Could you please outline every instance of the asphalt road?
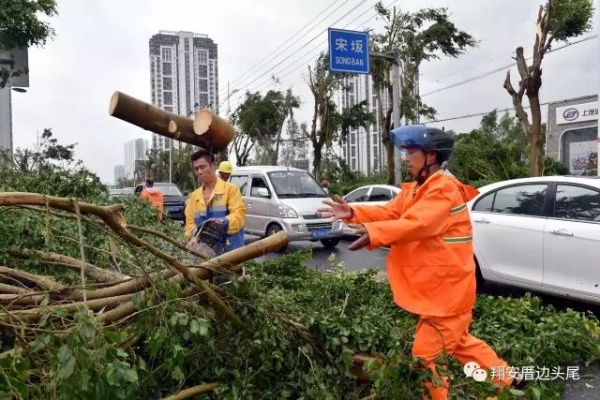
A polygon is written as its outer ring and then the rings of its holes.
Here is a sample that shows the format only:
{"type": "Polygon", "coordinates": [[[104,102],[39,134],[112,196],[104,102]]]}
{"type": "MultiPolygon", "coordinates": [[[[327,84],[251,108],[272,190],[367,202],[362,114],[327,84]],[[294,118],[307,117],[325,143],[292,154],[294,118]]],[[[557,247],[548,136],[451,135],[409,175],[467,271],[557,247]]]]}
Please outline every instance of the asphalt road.
{"type": "MultiPolygon", "coordinates": [[[[380,270],[384,278],[385,274],[385,263],[389,250],[381,249],[370,251],[364,249],[359,251],[351,252],[346,247],[352,242],[348,240],[342,240],[334,250],[327,250],[318,242],[291,242],[284,253],[292,253],[308,247],[313,249],[313,259],[308,263],[311,267],[321,270],[325,270],[331,267],[329,258],[333,252],[335,256],[335,262],[343,262],[345,270],[356,271],[369,268],[376,268],[380,270]]],[[[579,372],[580,380],[567,382],[567,388],[562,398],[564,400],[600,400],[600,367],[596,365],[588,367],[581,366],[579,372]]],[[[558,309],[571,308],[580,311],[590,311],[600,318],[600,307],[589,305],[581,302],[534,293],[540,297],[546,303],[554,305],[558,309]]],[[[522,296],[525,292],[521,290],[493,284],[487,284],[480,288],[480,293],[508,296],[522,296]]],[[[272,253],[257,259],[270,259],[280,257],[280,253],[272,253]]],[[[258,239],[252,236],[247,236],[246,242],[249,243],[258,239]]]]}

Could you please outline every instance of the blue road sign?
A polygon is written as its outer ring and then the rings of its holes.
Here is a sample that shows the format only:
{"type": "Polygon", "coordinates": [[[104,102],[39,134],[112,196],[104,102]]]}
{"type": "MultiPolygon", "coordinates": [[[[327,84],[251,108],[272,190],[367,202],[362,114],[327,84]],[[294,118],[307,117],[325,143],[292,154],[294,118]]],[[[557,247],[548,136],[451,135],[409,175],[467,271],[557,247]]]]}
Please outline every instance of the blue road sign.
{"type": "Polygon", "coordinates": [[[360,32],[329,28],[329,41],[330,71],[335,72],[361,74],[370,74],[369,51],[369,34],[366,32],[360,32]]]}

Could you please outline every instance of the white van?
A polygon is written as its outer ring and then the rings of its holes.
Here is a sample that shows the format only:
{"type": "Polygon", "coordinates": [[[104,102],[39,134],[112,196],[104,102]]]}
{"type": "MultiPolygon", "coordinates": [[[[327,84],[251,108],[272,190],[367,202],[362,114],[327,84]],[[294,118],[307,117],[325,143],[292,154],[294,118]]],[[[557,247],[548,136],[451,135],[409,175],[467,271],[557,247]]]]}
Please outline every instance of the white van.
{"type": "Polygon", "coordinates": [[[239,187],[247,207],[247,214],[244,232],[249,234],[265,237],[283,230],[289,235],[291,241],[307,240],[314,241],[319,241],[327,248],[334,248],[339,242],[343,234],[343,225],[341,221],[331,222],[318,216],[317,209],[324,207],[323,200],[329,197],[324,190],[308,172],[296,168],[276,166],[249,166],[235,168],[229,181],[239,187]]]}

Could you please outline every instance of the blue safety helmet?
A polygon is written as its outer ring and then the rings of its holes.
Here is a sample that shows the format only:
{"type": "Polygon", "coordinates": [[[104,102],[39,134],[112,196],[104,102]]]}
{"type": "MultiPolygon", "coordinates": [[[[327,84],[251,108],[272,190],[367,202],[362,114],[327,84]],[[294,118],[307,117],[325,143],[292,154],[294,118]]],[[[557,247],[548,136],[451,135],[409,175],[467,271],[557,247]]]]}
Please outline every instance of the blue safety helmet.
{"type": "Polygon", "coordinates": [[[427,127],[424,125],[407,125],[393,129],[390,133],[391,138],[395,146],[402,149],[415,148],[421,149],[424,151],[436,151],[439,165],[449,160],[455,141],[449,134],[444,131],[437,128],[427,127]]]}

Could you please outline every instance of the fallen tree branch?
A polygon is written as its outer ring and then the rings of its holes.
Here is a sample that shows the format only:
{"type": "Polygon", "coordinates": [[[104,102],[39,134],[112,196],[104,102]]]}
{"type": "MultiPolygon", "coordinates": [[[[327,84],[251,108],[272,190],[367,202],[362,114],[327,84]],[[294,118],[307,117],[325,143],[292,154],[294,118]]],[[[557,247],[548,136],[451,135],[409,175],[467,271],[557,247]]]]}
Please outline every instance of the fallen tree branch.
{"type": "Polygon", "coordinates": [[[205,254],[192,249],[188,249],[185,245],[175,240],[160,232],[151,229],[133,225],[128,225],[129,229],[154,235],[168,242],[178,248],[205,260],[210,258],[205,254]]]}
{"type": "MultiPolygon", "coordinates": [[[[9,253],[17,256],[28,257],[33,257],[38,256],[44,261],[54,262],[77,270],[81,270],[81,260],[61,254],[36,250],[23,249],[18,251],[9,251],[9,253]]],[[[89,263],[85,263],[85,272],[88,277],[98,282],[105,283],[113,283],[130,279],[131,277],[120,273],[106,270],[89,263]]]]}
{"type": "Polygon", "coordinates": [[[203,289],[203,293],[211,303],[227,316],[234,325],[240,328],[244,326],[242,322],[225,303],[207,284],[190,273],[190,270],[174,257],[165,253],[131,233],[127,228],[123,212],[123,205],[119,204],[107,206],[100,206],[83,202],[77,204],[77,208],[70,199],[31,193],[11,192],[13,193],[0,193],[0,206],[16,206],[25,205],[42,206],[48,204],[52,207],[68,211],[95,215],[105,222],[116,234],[133,245],[144,249],[165,262],[180,273],[189,281],[203,289]]]}
{"type": "Polygon", "coordinates": [[[30,273],[3,266],[0,266],[0,276],[10,277],[18,279],[22,279],[36,284],[40,288],[44,290],[55,291],[61,291],[64,287],[60,285],[51,277],[43,276],[30,273]]]}
{"type": "Polygon", "coordinates": [[[6,284],[0,283],[0,293],[7,294],[24,294],[33,293],[33,291],[28,289],[21,288],[6,284]]]}
{"type": "Polygon", "coordinates": [[[203,384],[199,385],[186,389],[164,398],[164,400],[181,400],[186,399],[195,395],[205,393],[213,390],[219,386],[219,383],[209,383],[207,384],[203,384]]]}
{"type": "MultiPolygon", "coordinates": [[[[289,238],[285,232],[280,232],[276,234],[223,254],[210,260],[203,262],[196,268],[190,268],[191,273],[198,278],[203,279],[208,279],[212,273],[211,269],[220,268],[224,268],[230,270],[247,261],[256,258],[273,251],[289,242],[289,238]]],[[[98,298],[138,292],[149,287],[155,274],[138,277],[126,282],[107,288],[88,292],[88,298],[98,298]]],[[[176,275],[171,269],[160,273],[165,278],[170,278],[176,275]]],[[[131,306],[126,308],[134,313],[135,308],[131,306]]],[[[182,282],[180,277],[178,283],[182,282]]]]}
{"type": "Polygon", "coordinates": [[[123,302],[130,300],[133,295],[132,294],[94,300],[87,300],[87,302],[82,302],[68,303],[24,310],[12,311],[6,315],[0,315],[0,321],[5,321],[13,318],[25,321],[37,320],[47,313],[52,313],[62,309],[68,312],[72,312],[81,307],[85,307],[93,311],[98,311],[104,308],[111,308],[116,306],[123,302]]]}

